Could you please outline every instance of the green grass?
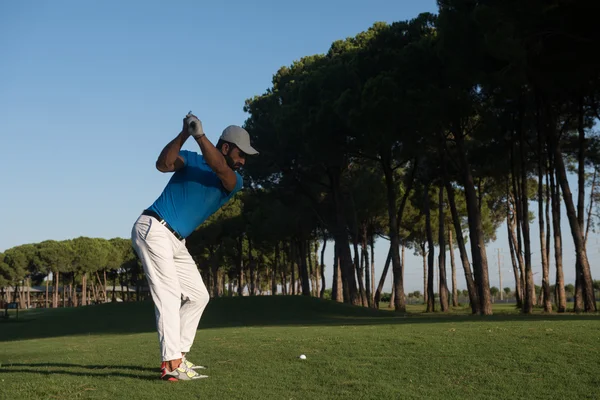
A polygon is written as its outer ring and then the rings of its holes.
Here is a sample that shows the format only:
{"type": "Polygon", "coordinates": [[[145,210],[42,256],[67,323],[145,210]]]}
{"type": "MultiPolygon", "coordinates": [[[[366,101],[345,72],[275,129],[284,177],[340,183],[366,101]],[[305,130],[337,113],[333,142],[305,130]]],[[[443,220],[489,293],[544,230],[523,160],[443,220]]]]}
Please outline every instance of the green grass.
{"type": "Polygon", "coordinates": [[[209,379],[192,382],[169,383],[157,380],[159,361],[152,305],[148,303],[111,304],[74,309],[32,310],[21,313],[19,321],[0,322],[0,399],[157,399],[161,398],[194,399],[372,399],[474,398],[495,399],[598,398],[600,383],[600,315],[519,315],[511,305],[495,305],[496,315],[488,317],[470,316],[465,308],[454,309],[450,315],[420,313],[422,306],[411,306],[408,314],[398,315],[390,311],[376,311],[308,298],[279,296],[269,297],[216,299],[210,302],[189,359],[208,366],[209,379]],[[307,354],[307,360],[298,360],[299,354],[307,354]]]}

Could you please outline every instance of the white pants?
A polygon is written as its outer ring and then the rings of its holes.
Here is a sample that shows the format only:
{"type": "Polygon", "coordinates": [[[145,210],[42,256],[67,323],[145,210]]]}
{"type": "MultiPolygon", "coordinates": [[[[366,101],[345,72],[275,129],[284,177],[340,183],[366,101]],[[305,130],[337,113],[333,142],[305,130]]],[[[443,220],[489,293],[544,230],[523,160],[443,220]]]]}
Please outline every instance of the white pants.
{"type": "Polygon", "coordinates": [[[201,316],[209,300],[209,295],[196,265],[185,245],[185,241],[180,241],[165,227],[154,218],[149,216],[141,215],[133,226],[132,233],[132,244],[143,265],[152,298],[155,305],[155,313],[162,360],[167,361],[181,358],[181,353],[187,353],[191,348],[201,316]]]}

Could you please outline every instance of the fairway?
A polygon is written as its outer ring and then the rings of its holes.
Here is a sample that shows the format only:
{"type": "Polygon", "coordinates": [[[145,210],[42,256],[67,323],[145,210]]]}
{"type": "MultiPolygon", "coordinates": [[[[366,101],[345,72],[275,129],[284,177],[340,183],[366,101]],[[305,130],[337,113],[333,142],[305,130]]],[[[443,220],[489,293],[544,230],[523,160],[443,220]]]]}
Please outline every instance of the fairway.
{"type": "Polygon", "coordinates": [[[596,315],[517,315],[508,306],[499,307],[498,314],[491,317],[476,317],[456,312],[450,315],[416,313],[421,307],[413,306],[411,314],[397,315],[389,311],[376,311],[310,298],[277,296],[269,297],[215,299],[209,305],[189,359],[208,366],[209,378],[201,381],[171,383],[158,380],[158,354],[151,303],[110,304],[73,309],[33,310],[22,313],[20,321],[0,322],[0,399],[155,399],[167,397],[182,399],[299,399],[510,398],[597,398],[600,384],[600,318],[596,315]],[[299,354],[307,354],[307,360],[298,360],[299,354]]]}

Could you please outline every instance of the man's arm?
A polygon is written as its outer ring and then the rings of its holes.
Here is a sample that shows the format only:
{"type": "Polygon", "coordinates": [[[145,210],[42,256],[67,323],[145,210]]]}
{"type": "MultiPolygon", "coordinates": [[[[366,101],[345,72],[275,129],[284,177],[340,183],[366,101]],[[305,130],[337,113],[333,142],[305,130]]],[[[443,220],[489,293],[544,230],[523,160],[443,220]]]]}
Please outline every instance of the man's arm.
{"type": "Polygon", "coordinates": [[[237,176],[233,170],[228,166],[225,158],[221,152],[210,142],[204,133],[201,122],[197,117],[190,115],[186,123],[196,122],[195,123],[190,130],[200,147],[202,153],[206,162],[209,166],[217,175],[221,181],[225,189],[229,192],[231,192],[235,189],[237,181],[237,176]]]}
{"type": "Polygon", "coordinates": [[[228,166],[225,158],[221,152],[211,143],[205,135],[196,139],[196,140],[200,147],[202,153],[206,162],[217,175],[222,182],[225,189],[229,192],[233,191],[237,182],[237,176],[233,170],[228,166]]]}
{"type": "Polygon", "coordinates": [[[181,133],[177,137],[167,144],[160,154],[156,162],[156,168],[162,172],[173,172],[178,170],[185,165],[184,159],[179,154],[180,150],[187,139],[190,136],[186,129],[183,129],[181,133]]]}

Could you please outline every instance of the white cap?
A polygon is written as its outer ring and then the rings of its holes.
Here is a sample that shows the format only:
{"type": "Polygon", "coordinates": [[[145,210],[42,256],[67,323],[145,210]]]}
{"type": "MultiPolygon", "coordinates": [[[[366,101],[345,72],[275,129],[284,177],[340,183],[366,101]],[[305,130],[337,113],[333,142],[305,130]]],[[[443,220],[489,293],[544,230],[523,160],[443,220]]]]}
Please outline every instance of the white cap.
{"type": "Polygon", "coordinates": [[[244,129],[238,126],[232,125],[225,128],[221,136],[220,140],[235,144],[240,150],[249,155],[255,155],[259,153],[250,145],[250,138],[248,132],[244,129]]]}

